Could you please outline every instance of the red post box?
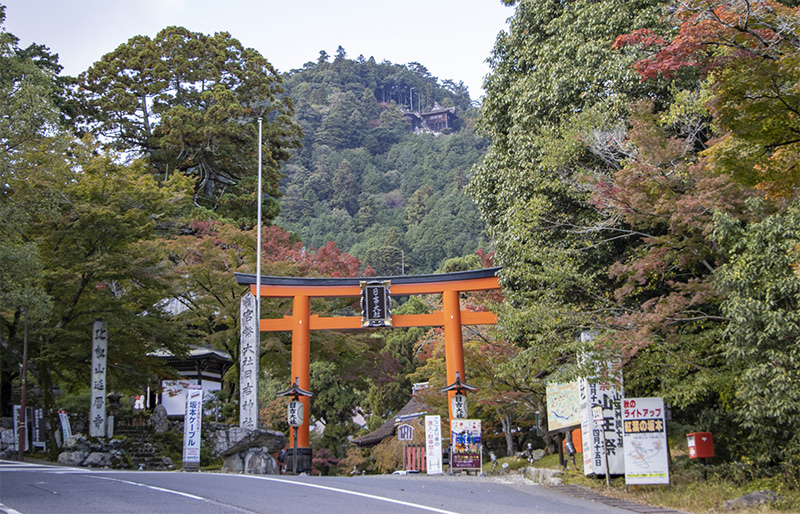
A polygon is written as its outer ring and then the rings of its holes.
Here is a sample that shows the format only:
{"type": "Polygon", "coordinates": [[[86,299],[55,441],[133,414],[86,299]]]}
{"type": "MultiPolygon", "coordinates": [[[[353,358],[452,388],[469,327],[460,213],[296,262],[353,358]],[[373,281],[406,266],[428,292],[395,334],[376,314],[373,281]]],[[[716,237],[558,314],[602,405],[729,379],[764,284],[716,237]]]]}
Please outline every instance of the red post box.
{"type": "Polygon", "coordinates": [[[708,432],[697,432],[688,434],[687,433],[689,454],[690,459],[700,458],[701,459],[714,457],[714,450],[712,433],[708,432]]]}

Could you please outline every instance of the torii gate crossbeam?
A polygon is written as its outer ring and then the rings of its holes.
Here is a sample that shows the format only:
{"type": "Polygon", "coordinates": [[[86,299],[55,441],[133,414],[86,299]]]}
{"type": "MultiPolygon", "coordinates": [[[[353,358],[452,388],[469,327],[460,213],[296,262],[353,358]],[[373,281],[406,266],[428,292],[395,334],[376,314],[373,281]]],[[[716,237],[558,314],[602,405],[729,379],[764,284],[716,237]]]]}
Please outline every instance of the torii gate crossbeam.
{"type": "MultiPolygon", "coordinates": [[[[293,297],[293,313],[280,319],[260,319],[259,324],[261,332],[280,331],[292,331],[292,379],[299,377],[299,387],[310,391],[310,330],[357,329],[363,328],[361,316],[321,317],[310,314],[310,297],[358,297],[362,294],[361,281],[391,281],[391,296],[402,296],[418,294],[442,294],[442,311],[417,315],[392,315],[393,327],[440,326],[444,327],[447,383],[455,382],[457,371],[462,378],[466,377],[464,367],[461,329],[463,325],[495,324],[497,320],[496,314],[489,312],[475,312],[460,309],[459,292],[499,289],[497,274],[500,267],[460,272],[412,276],[329,278],[287,277],[261,276],[261,291],[256,291],[256,275],[235,273],[238,283],[250,286],[252,294],[264,297],[293,297]]],[[[302,448],[310,447],[308,414],[298,430],[298,446],[302,448]]],[[[311,412],[309,397],[302,400],[306,414],[311,412]]]]}

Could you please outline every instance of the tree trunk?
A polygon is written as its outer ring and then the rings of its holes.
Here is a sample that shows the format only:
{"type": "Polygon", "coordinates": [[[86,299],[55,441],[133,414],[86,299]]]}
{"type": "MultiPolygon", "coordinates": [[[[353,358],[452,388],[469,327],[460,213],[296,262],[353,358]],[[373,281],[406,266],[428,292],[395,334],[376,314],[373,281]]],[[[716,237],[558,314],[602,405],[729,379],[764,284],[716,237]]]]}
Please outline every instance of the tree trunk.
{"type": "Polygon", "coordinates": [[[60,426],[57,410],[55,406],[53,391],[52,376],[48,366],[37,365],[36,368],[37,381],[42,391],[43,399],[43,405],[47,421],[49,425],[48,438],[47,444],[49,457],[54,460],[57,459],[60,449],[56,442],[56,431],[60,426]]]}
{"type": "Polygon", "coordinates": [[[506,446],[507,456],[514,456],[515,452],[514,443],[511,431],[511,427],[512,421],[511,416],[506,412],[500,412],[499,415],[502,428],[506,441],[506,446]]]}

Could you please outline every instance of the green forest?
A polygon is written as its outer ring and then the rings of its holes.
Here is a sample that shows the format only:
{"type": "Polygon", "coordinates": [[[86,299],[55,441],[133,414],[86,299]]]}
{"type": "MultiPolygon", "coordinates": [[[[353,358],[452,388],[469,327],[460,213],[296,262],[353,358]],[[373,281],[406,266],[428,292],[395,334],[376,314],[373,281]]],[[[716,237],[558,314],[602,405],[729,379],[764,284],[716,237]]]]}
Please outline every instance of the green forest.
{"type": "Polygon", "coordinates": [[[472,168],[486,152],[489,140],[474,133],[477,112],[463,84],[435,79],[422,64],[398,65],[362,57],[350,61],[341,46],[333,59],[322,51],[319,59],[287,74],[283,85],[295,108],[295,118],[303,131],[302,147],[283,168],[281,211],[274,223],[300,236],[304,244],[316,249],[332,241],[380,275],[428,274],[441,267],[447,259],[468,255],[488,245],[482,220],[474,202],[464,193],[472,168]],[[454,110],[458,117],[450,129],[412,133],[403,111],[428,112],[436,106],[454,110]]]}
{"type": "MultiPolygon", "coordinates": [[[[488,449],[509,456],[529,442],[554,453],[556,440],[546,430],[546,384],[593,375],[597,361],[619,363],[627,397],[662,396],[672,410],[671,437],[695,431],[713,431],[718,457],[736,476],[800,479],[800,129],[800,8],[797,1],[679,0],[503,0],[515,8],[507,28],[497,36],[480,103],[454,78],[436,78],[419,62],[401,64],[323,51],[300,68],[280,73],[258,51],[245,47],[230,33],[203,34],[169,26],[153,37],[134,36],[76,77],[65,76],[45,40],[22,49],[13,33],[0,32],[0,375],[2,416],[8,416],[27,350],[28,382],[55,427],[58,408],[89,411],[90,323],[101,317],[110,326],[109,388],[130,395],[175,374],[149,355],[164,350],[180,356],[196,345],[224,350],[237,360],[240,287],[233,272],[256,273],[257,170],[263,167],[262,268],[263,275],[334,277],[421,274],[500,266],[501,294],[462,295],[462,308],[497,311],[498,326],[464,329],[466,371],[479,391],[470,397],[470,416],[482,419],[488,449]],[[448,113],[448,126],[427,127],[414,122],[430,112],[448,113]],[[166,307],[172,299],[186,307],[178,314],[166,307]]],[[[317,469],[331,474],[357,467],[374,472],[391,471],[396,464],[386,448],[363,451],[346,442],[377,428],[410,400],[412,383],[430,382],[425,401],[445,416],[444,363],[441,329],[411,329],[312,333],[312,417],[326,429],[312,441],[317,469]]],[[[260,394],[262,427],[288,432],[284,400],[274,396],[289,384],[291,333],[262,333],[260,394]]],[[[220,398],[225,421],[237,423],[238,371],[232,367],[220,398]]],[[[440,297],[401,298],[394,310],[400,315],[441,310],[440,297]]],[[[330,316],[358,309],[346,299],[313,299],[312,312],[330,316]]],[[[291,310],[291,300],[263,300],[262,317],[280,317],[291,310]]]]}

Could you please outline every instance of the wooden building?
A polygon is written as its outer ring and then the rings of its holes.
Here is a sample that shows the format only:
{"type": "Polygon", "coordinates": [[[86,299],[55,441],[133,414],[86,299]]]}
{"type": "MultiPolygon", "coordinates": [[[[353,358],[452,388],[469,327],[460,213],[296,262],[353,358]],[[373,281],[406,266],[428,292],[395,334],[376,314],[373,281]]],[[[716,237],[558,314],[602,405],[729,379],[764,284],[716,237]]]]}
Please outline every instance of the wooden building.
{"type": "Polygon", "coordinates": [[[455,112],[455,108],[444,108],[437,103],[435,103],[433,108],[429,111],[423,113],[403,110],[403,114],[405,119],[409,124],[412,131],[440,133],[446,130],[452,130],[458,117],[455,112]]]}
{"type": "Polygon", "coordinates": [[[184,401],[185,389],[190,385],[200,385],[206,401],[215,391],[221,390],[222,379],[227,370],[233,365],[233,361],[227,352],[201,347],[196,347],[191,349],[187,357],[179,357],[166,353],[156,353],[155,356],[166,361],[166,364],[175,369],[182,378],[175,380],[161,380],[160,385],[161,392],[155,402],[164,405],[169,416],[182,417],[184,413],[184,401]]]}

